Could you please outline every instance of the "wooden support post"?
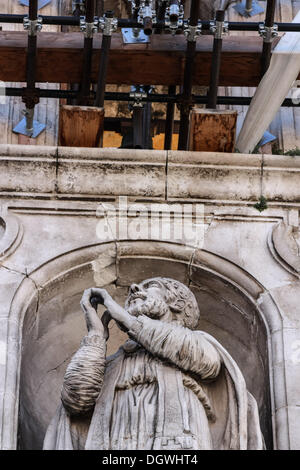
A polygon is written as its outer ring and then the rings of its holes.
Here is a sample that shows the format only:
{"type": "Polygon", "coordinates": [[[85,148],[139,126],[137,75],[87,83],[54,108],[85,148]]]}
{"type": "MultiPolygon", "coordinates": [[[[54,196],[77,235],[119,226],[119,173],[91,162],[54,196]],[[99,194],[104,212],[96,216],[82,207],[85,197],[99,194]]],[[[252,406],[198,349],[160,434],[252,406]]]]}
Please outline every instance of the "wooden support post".
{"type": "Polygon", "coordinates": [[[191,111],[190,118],[189,143],[188,149],[192,151],[221,152],[226,152],[230,153],[234,151],[235,143],[236,131],[237,111],[227,110],[212,110],[195,108],[191,111]]]}
{"type": "Polygon", "coordinates": [[[104,108],[64,105],[60,107],[59,128],[59,146],[84,147],[96,147],[99,142],[99,135],[103,135],[104,121],[104,108]]]}

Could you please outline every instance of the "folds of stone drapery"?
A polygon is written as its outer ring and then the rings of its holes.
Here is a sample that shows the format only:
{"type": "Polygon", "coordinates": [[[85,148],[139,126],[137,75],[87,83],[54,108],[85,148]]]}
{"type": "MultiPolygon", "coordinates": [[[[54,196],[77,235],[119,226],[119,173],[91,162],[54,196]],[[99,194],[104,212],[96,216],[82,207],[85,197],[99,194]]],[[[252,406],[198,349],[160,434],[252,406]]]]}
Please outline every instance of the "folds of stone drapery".
{"type": "MultiPolygon", "coordinates": [[[[277,113],[281,105],[298,76],[300,69],[300,32],[285,34],[273,51],[272,58],[269,69],[264,76],[253,98],[241,130],[237,140],[236,147],[242,153],[251,153],[260,140],[277,113]]],[[[300,11],[292,22],[300,23],[300,11]]]]}

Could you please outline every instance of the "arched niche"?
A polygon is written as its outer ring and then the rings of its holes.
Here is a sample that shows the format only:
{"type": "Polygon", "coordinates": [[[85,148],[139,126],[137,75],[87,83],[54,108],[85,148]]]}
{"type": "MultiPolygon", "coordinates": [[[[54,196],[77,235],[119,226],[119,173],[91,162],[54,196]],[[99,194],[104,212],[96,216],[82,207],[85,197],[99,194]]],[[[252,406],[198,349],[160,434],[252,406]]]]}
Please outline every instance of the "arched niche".
{"type": "MultiPolygon", "coordinates": [[[[162,276],[171,277],[187,284],[195,294],[201,310],[201,319],[198,327],[213,335],[228,350],[242,370],[249,390],[257,399],[263,433],[268,447],[272,447],[271,405],[270,392],[269,336],[268,327],[258,308],[254,295],[258,297],[262,290],[261,286],[243,271],[211,254],[199,251],[196,257],[193,251],[186,247],[148,241],[147,243],[132,242],[120,243],[115,261],[102,270],[103,277],[115,270],[115,277],[107,287],[113,297],[120,303],[124,303],[129,284],[154,276],[162,276]],[[242,280],[243,286],[238,284],[238,279],[242,280]]],[[[67,254],[46,264],[31,276],[38,287],[38,295],[32,290],[31,298],[23,310],[23,320],[20,332],[22,336],[22,355],[19,394],[19,423],[18,427],[19,447],[25,449],[41,449],[46,429],[60,401],[60,390],[65,370],[71,356],[77,349],[86,331],[84,319],[79,304],[83,290],[95,284],[95,274],[92,267],[94,258],[106,257],[107,250],[114,251],[115,245],[109,243],[98,247],[90,247],[80,251],[67,254]]],[[[113,353],[127,337],[114,325],[111,330],[108,352],[113,353]]]]}

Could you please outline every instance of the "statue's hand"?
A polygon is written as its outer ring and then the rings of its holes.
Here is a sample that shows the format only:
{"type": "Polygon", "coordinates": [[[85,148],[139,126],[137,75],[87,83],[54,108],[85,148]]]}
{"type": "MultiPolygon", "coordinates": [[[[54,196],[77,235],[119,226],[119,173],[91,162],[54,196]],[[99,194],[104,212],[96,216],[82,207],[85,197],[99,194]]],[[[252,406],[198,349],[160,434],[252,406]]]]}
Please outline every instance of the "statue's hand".
{"type": "Polygon", "coordinates": [[[109,337],[109,330],[108,326],[112,318],[109,312],[106,310],[103,314],[101,318],[102,323],[104,328],[104,336],[107,341],[109,337]]]}
{"type": "Polygon", "coordinates": [[[113,318],[117,323],[119,327],[125,331],[129,330],[133,321],[133,317],[125,310],[115,302],[106,290],[101,288],[90,288],[85,291],[82,298],[81,303],[82,308],[86,316],[86,319],[88,331],[93,330],[96,328],[102,330],[104,337],[108,333],[104,330],[104,326],[97,314],[96,309],[99,303],[104,305],[108,311],[111,318],[113,318]]]}
{"type": "Polygon", "coordinates": [[[90,288],[85,290],[80,303],[85,316],[88,332],[91,334],[101,334],[106,336],[104,326],[97,314],[97,306],[99,303],[104,305],[107,298],[110,297],[105,289],[94,288],[90,288]]]}

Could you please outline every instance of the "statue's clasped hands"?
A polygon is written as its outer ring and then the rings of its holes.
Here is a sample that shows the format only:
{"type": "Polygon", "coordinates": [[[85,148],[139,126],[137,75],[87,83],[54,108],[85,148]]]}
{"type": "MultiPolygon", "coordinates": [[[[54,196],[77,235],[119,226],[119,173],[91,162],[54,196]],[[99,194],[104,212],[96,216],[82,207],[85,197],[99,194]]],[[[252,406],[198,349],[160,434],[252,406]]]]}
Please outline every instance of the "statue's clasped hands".
{"type": "Polygon", "coordinates": [[[89,288],[84,291],[80,304],[85,315],[86,322],[89,335],[97,334],[103,335],[106,340],[109,336],[108,324],[112,318],[116,321],[118,325],[122,330],[129,330],[133,320],[129,313],[116,303],[105,289],[101,288],[89,288]],[[100,319],[97,313],[97,304],[105,305],[103,306],[107,309],[100,319]]]}

